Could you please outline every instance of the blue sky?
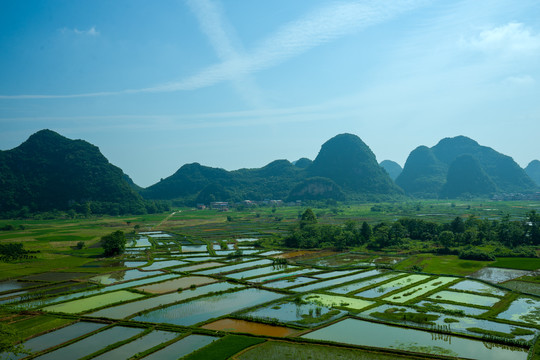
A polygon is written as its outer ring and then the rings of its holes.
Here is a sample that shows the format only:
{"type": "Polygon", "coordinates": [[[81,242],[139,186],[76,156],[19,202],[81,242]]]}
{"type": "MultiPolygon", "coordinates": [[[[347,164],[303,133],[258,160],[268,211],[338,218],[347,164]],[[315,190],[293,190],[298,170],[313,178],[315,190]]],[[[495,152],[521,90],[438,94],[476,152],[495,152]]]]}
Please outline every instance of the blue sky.
{"type": "Polygon", "coordinates": [[[343,131],[359,135],[381,161],[389,158],[403,165],[410,151],[420,145],[434,146],[443,137],[465,135],[512,157],[522,166],[540,157],[540,1],[468,0],[464,1],[392,0],[355,1],[149,0],[24,1],[1,0],[0,11],[0,150],[15,148],[35,132],[46,127],[72,139],[84,139],[98,146],[110,162],[120,167],[141,186],[148,186],[175,172],[182,164],[194,162],[227,169],[261,167],[276,159],[315,158],[323,142],[343,131]]]}

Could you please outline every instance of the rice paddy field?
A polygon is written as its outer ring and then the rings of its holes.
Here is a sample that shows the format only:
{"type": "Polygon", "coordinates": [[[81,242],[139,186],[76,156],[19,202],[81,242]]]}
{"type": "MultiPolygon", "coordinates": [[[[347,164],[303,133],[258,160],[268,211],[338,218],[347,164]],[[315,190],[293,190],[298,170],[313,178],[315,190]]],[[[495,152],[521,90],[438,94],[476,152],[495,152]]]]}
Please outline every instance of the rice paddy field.
{"type": "MultiPolygon", "coordinates": [[[[446,254],[436,263],[428,257],[369,253],[277,249],[257,246],[257,240],[281,232],[298,217],[298,209],[282,209],[282,220],[275,224],[275,212],[233,214],[234,221],[228,221],[224,213],[181,210],[174,213],[126,219],[104,219],[31,222],[12,235],[26,244],[28,249],[39,250],[35,259],[11,263],[1,263],[0,298],[2,324],[14,330],[23,352],[0,352],[0,359],[297,359],[320,358],[359,359],[441,359],[456,358],[489,359],[539,359],[540,309],[537,284],[538,269],[534,261],[521,262],[504,259],[496,263],[474,262],[473,266],[459,266],[461,262],[446,254]],[[100,237],[117,229],[130,231],[135,223],[141,226],[127,244],[126,253],[114,259],[102,258],[97,244],[100,237]],[[403,265],[420,261],[427,265],[422,272],[412,272],[403,265]],[[84,249],[74,249],[73,241],[87,241],[84,249]]],[[[0,241],[10,240],[8,234],[0,234],[0,241]]],[[[367,210],[358,207],[357,215],[367,210]]]]}

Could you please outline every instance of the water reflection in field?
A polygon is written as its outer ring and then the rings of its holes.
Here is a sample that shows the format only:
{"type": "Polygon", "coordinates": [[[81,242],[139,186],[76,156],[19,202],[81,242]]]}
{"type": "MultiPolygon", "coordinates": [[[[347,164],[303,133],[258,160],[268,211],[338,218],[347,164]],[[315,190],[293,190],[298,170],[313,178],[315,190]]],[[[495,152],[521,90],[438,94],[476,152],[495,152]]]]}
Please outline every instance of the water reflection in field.
{"type": "Polygon", "coordinates": [[[157,323],[167,323],[187,326],[208,320],[212,318],[227,314],[249,307],[277,299],[285,295],[275,293],[268,291],[252,288],[230,293],[225,293],[182,303],[153,311],[133,318],[133,320],[157,323]]]}
{"type": "Polygon", "coordinates": [[[304,338],[366,346],[398,349],[433,354],[464,357],[477,359],[502,360],[512,359],[519,360],[527,358],[527,350],[520,348],[499,347],[493,343],[486,346],[483,342],[458,337],[392,326],[352,319],[346,319],[302,336],[304,338]]]}

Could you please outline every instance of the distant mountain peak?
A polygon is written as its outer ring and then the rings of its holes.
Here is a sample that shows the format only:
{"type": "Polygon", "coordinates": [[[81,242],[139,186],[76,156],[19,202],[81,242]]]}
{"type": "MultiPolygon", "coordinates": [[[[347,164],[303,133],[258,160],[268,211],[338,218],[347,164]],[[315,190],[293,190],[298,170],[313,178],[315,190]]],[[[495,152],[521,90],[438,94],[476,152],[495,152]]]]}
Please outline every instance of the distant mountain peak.
{"type": "Polygon", "coordinates": [[[346,133],[335,136],[323,144],[319,153],[313,163],[307,170],[311,176],[318,176],[328,178],[332,180],[346,191],[361,192],[376,194],[398,194],[402,192],[393,182],[385,171],[378,164],[375,156],[371,150],[358,136],[346,133]]]}

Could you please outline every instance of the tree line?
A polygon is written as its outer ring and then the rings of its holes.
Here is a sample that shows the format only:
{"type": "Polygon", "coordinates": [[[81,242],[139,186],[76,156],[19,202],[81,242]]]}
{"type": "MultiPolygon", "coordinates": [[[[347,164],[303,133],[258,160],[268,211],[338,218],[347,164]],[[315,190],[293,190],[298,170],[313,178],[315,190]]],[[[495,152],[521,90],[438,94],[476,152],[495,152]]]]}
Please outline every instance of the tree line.
{"type": "Polygon", "coordinates": [[[469,246],[475,247],[490,243],[495,243],[510,249],[540,245],[540,215],[534,210],[530,211],[522,221],[511,220],[508,214],[499,220],[481,219],[471,216],[465,219],[458,216],[450,222],[442,223],[413,218],[402,218],[394,222],[381,222],[372,226],[365,221],[361,223],[349,219],[342,225],[320,224],[312,210],[308,208],[302,215],[298,223],[294,226],[283,240],[285,246],[293,248],[320,248],[333,247],[340,250],[350,247],[357,247],[365,245],[368,249],[377,250],[392,248],[397,249],[401,248],[410,240],[418,240],[433,244],[441,250],[469,246]]]}

